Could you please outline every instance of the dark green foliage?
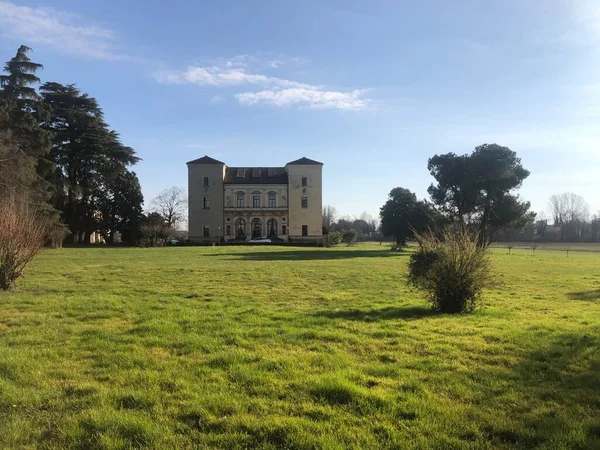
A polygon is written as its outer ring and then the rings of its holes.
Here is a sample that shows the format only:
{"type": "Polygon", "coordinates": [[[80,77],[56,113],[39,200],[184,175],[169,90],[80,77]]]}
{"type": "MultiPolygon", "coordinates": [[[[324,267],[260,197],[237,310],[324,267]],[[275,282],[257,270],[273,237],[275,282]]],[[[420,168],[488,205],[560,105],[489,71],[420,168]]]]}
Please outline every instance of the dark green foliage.
{"type": "Polygon", "coordinates": [[[39,206],[49,199],[51,185],[43,180],[50,166],[46,158],[51,146],[51,133],[42,129],[39,124],[49,118],[49,107],[39,100],[39,96],[31,85],[40,82],[35,74],[42,66],[31,61],[27,55],[30,50],[27,46],[21,46],[14,57],[6,63],[4,70],[8,73],[0,76],[0,172],[1,178],[0,195],[25,195],[39,206]]]}
{"type": "Polygon", "coordinates": [[[520,187],[522,183],[529,175],[529,171],[523,168],[520,160],[513,151],[506,147],[502,147],[496,144],[485,144],[477,147],[470,155],[458,155],[451,153],[435,156],[429,159],[428,169],[437,182],[429,187],[428,191],[434,204],[457,224],[474,229],[479,235],[478,245],[487,245],[492,242],[495,233],[502,229],[520,229],[535,219],[535,213],[529,212],[530,202],[523,202],[512,192],[520,187]]]}
{"type": "Polygon", "coordinates": [[[55,137],[51,156],[56,166],[53,179],[61,194],[55,198],[56,206],[62,212],[71,232],[71,238],[73,242],[87,241],[90,234],[97,230],[104,231],[110,243],[116,231],[130,233],[129,228],[137,226],[141,212],[142,199],[137,177],[128,171],[128,167],[139,160],[132,149],[121,144],[117,133],[109,129],[103,118],[103,113],[96,100],[86,94],[82,94],[74,85],[64,85],[52,82],[42,85],[41,90],[44,101],[53,108],[52,117],[44,126],[53,132],[55,137]]]}
{"type": "Polygon", "coordinates": [[[342,242],[343,233],[340,231],[336,231],[334,232],[330,232],[327,236],[327,245],[329,246],[333,246],[341,244],[342,242]]]}
{"type": "Polygon", "coordinates": [[[485,247],[478,245],[478,239],[473,237],[465,230],[459,227],[451,227],[438,234],[429,232],[417,236],[420,248],[410,256],[408,282],[426,293],[434,310],[446,313],[466,313],[473,312],[478,302],[482,290],[492,284],[492,277],[489,256],[485,247]]]}
{"type": "Polygon", "coordinates": [[[109,243],[113,243],[115,232],[120,232],[122,242],[131,245],[136,245],[141,237],[140,226],[143,219],[142,207],[143,197],[140,184],[136,173],[123,168],[113,173],[107,173],[104,178],[103,194],[98,203],[98,209],[101,213],[99,221],[99,230],[106,236],[109,243]]]}
{"type": "Polygon", "coordinates": [[[387,202],[382,206],[380,211],[381,223],[381,230],[384,236],[392,236],[396,238],[397,245],[406,245],[406,240],[414,236],[414,232],[423,232],[429,227],[435,224],[437,214],[425,201],[418,201],[416,195],[407,189],[397,187],[390,191],[387,202]]]}
{"type": "Polygon", "coordinates": [[[55,82],[45,83],[41,88],[41,97],[32,85],[41,82],[36,73],[43,65],[31,61],[27,55],[31,49],[22,45],[14,56],[5,66],[6,75],[0,75],[0,198],[10,195],[27,196],[46,218],[57,226],[50,226],[51,234],[47,239],[55,245],[60,245],[56,240],[66,233],[60,223],[66,224],[72,242],[86,241],[91,233],[101,230],[111,242],[115,232],[120,231],[126,239],[132,242],[138,238],[142,199],[138,179],[127,168],[138,161],[134,150],[121,144],[118,134],[107,127],[97,101],[70,85],[65,86],[55,82]],[[62,223],[58,214],[62,212],[62,223]]]}
{"type": "Polygon", "coordinates": [[[357,231],[353,229],[349,229],[342,232],[342,242],[346,244],[351,245],[355,243],[357,241],[358,233],[357,231]]]}

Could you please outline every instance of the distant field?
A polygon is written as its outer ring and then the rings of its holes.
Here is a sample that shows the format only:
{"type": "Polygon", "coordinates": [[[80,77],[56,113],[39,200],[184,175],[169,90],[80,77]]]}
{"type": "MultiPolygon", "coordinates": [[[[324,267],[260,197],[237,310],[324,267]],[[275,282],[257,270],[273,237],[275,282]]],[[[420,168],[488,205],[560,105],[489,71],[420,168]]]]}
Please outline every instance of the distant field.
{"type": "Polygon", "coordinates": [[[422,297],[408,289],[403,279],[409,254],[392,252],[386,246],[362,245],[329,249],[270,247],[192,247],[153,249],[114,249],[100,248],[47,250],[31,265],[17,292],[0,295],[0,449],[252,448],[289,449],[343,448],[486,449],[497,448],[600,449],[600,253],[576,252],[567,256],[555,251],[493,250],[494,262],[503,284],[485,294],[486,306],[469,316],[434,315],[422,297]]]}
{"type": "Polygon", "coordinates": [[[539,250],[558,251],[564,251],[568,250],[573,251],[600,252],[600,243],[579,243],[557,242],[540,242],[536,243],[530,242],[500,242],[498,243],[493,243],[491,248],[507,248],[507,246],[512,245],[514,250],[524,249],[525,250],[531,250],[532,245],[537,245],[536,252],[539,250]]]}

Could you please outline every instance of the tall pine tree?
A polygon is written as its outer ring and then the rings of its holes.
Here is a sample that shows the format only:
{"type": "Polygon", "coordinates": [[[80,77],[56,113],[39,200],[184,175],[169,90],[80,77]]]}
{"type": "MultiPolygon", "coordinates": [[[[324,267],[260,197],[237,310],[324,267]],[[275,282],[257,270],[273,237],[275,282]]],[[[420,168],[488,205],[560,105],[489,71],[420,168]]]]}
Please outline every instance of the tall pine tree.
{"type": "Polygon", "coordinates": [[[50,168],[49,162],[46,158],[51,147],[52,132],[42,129],[39,124],[49,119],[49,109],[41,100],[33,85],[41,82],[35,73],[42,68],[42,65],[31,61],[27,54],[32,50],[28,47],[21,46],[14,57],[5,64],[5,75],[0,75],[0,171],[3,181],[0,187],[5,194],[9,191],[13,194],[29,196],[31,200],[38,204],[42,204],[49,198],[51,187],[44,179],[50,168]]]}

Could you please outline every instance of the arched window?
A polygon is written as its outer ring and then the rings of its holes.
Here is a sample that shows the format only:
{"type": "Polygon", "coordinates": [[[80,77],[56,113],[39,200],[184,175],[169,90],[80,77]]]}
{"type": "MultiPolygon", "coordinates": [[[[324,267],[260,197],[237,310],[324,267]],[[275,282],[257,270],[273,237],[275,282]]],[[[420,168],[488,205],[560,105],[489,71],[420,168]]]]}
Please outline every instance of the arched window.
{"type": "Polygon", "coordinates": [[[258,218],[254,218],[251,222],[252,238],[257,238],[262,236],[262,221],[258,218]]]}
{"type": "Polygon", "coordinates": [[[282,234],[285,235],[286,235],[287,231],[287,229],[286,225],[283,225],[282,228],[282,234]]]}
{"type": "Polygon", "coordinates": [[[246,235],[246,223],[244,219],[242,218],[238,218],[235,222],[235,227],[236,239],[244,239],[245,241],[246,235]]]}
{"type": "Polygon", "coordinates": [[[278,233],[277,219],[272,218],[267,221],[267,234],[269,237],[272,236],[276,237],[278,233]]]}
{"type": "Polygon", "coordinates": [[[228,225],[226,227],[226,235],[229,236],[231,235],[231,227],[232,226],[228,225]]]}

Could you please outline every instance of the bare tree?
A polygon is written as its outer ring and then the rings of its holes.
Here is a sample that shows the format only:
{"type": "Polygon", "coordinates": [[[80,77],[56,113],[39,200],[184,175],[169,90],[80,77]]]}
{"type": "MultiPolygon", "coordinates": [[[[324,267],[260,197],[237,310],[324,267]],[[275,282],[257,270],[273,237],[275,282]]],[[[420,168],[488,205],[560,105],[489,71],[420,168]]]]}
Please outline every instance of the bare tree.
{"type": "Polygon", "coordinates": [[[176,229],[177,225],[185,220],[187,205],[186,193],[183,189],[176,187],[172,187],[163,191],[152,201],[151,206],[152,211],[156,212],[162,216],[166,224],[169,228],[176,229]]]}
{"type": "Polygon", "coordinates": [[[323,208],[323,226],[328,230],[330,230],[333,223],[335,223],[337,217],[337,213],[336,208],[330,205],[325,205],[323,208]]]}
{"type": "Polygon", "coordinates": [[[586,223],[589,217],[589,206],[582,196],[572,193],[564,193],[559,195],[553,195],[550,199],[549,203],[550,211],[553,217],[555,226],[559,226],[561,230],[561,240],[579,238],[583,232],[586,223]]]}
{"type": "Polygon", "coordinates": [[[26,196],[17,199],[13,195],[3,197],[0,203],[0,290],[6,290],[12,287],[17,279],[22,275],[26,266],[37,254],[43,247],[47,231],[48,220],[36,210],[28,205],[26,196]]]}

